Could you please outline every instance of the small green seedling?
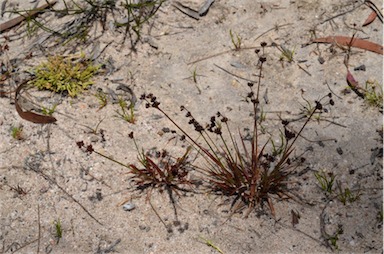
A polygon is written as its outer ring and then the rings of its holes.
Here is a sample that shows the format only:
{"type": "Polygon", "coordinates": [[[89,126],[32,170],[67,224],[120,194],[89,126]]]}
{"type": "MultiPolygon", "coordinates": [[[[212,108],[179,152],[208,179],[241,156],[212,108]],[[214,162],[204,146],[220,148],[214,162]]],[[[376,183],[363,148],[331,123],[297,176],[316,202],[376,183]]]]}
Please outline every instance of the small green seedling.
{"type": "Polygon", "coordinates": [[[54,221],[55,231],[55,236],[57,239],[57,243],[55,244],[58,244],[60,240],[61,239],[63,234],[62,235],[63,231],[60,219],[58,219],[54,221]]]}
{"type": "Polygon", "coordinates": [[[328,241],[330,241],[331,245],[337,249],[337,250],[339,249],[337,243],[338,239],[339,241],[339,237],[342,233],[343,235],[343,230],[342,225],[338,225],[338,229],[336,231],[333,235],[328,237],[328,241]]]}
{"type": "Polygon", "coordinates": [[[383,206],[381,206],[381,207],[377,214],[377,218],[379,223],[383,223],[383,218],[384,220],[383,215],[383,206]]]}
{"type": "Polygon", "coordinates": [[[14,139],[18,140],[22,140],[23,139],[22,130],[23,132],[23,127],[12,127],[11,130],[11,135],[14,139]]]}
{"type": "Polygon", "coordinates": [[[203,243],[210,247],[211,247],[217,251],[218,252],[222,254],[224,254],[222,250],[220,248],[213,244],[213,242],[201,236],[198,237],[202,240],[203,240],[203,243]]]}
{"type": "Polygon", "coordinates": [[[237,33],[235,34],[234,34],[231,29],[230,31],[230,35],[232,43],[235,48],[235,50],[239,50],[241,49],[242,39],[237,33]]]}
{"type": "MultiPolygon", "coordinates": [[[[302,114],[304,114],[307,118],[310,115],[314,108],[314,107],[309,100],[306,99],[303,94],[304,94],[303,90],[301,94],[302,99],[306,102],[306,105],[304,105],[300,103],[303,108],[302,110],[302,114]]],[[[321,117],[321,111],[318,111],[317,113],[313,115],[313,119],[317,121],[320,121],[321,117]]]]}
{"type": "Polygon", "coordinates": [[[336,175],[332,174],[334,173],[329,173],[327,174],[323,172],[315,172],[314,174],[322,190],[330,194],[332,193],[332,189],[334,184],[336,175]]]}
{"type": "Polygon", "coordinates": [[[198,84],[197,83],[197,75],[198,77],[197,72],[197,68],[196,65],[193,71],[192,76],[194,83],[198,84]]]}
{"type": "Polygon", "coordinates": [[[277,47],[281,53],[280,60],[280,61],[284,61],[285,60],[289,63],[294,62],[294,59],[295,49],[290,50],[290,49],[285,48],[284,46],[279,46],[281,47],[277,47]]]}
{"type": "Polygon", "coordinates": [[[108,103],[107,96],[102,90],[98,90],[96,94],[95,95],[95,96],[98,100],[99,102],[99,106],[100,104],[98,111],[105,107],[107,104],[108,103]]]}
{"type": "Polygon", "coordinates": [[[191,76],[184,78],[185,79],[192,79],[199,93],[200,94],[201,94],[201,90],[198,85],[197,82],[197,77],[200,76],[204,76],[202,75],[197,74],[197,69],[196,65],[193,71],[192,70],[191,76]]]}
{"type": "Polygon", "coordinates": [[[371,106],[377,107],[381,109],[383,108],[383,92],[382,87],[377,81],[367,80],[365,86],[365,92],[364,97],[368,104],[371,106]]]}
{"type": "Polygon", "coordinates": [[[57,106],[57,104],[54,104],[52,108],[47,108],[43,106],[42,110],[42,114],[51,116],[55,111],[55,110],[57,106]]]}
{"type": "Polygon", "coordinates": [[[357,193],[353,193],[348,187],[343,190],[341,186],[341,185],[340,181],[337,181],[337,185],[339,192],[338,199],[344,204],[342,205],[346,205],[347,202],[351,203],[359,199],[360,195],[360,190],[357,191],[357,193]]]}
{"type": "Polygon", "coordinates": [[[48,58],[48,61],[37,66],[34,70],[36,77],[28,83],[42,90],[44,89],[59,93],[67,92],[70,97],[75,97],[94,83],[91,80],[100,68],[100,66],[93,65],[92,61],[87,59],[84,53],[77,55],[72,55],[64,57],[62,56],[53,56],[48,58]]]}
{"type": "Polygon", "coordinates": [[[128,108],[127,103],[123,98],[119,98],[118,101],[119,107],[120,105],[121,112],[118,110],[116,110],[117,115],[118,113],[118,117],[119,117],[126,121],[130,123],[135,123],[136,120],[134,114],[134,106],[132,103],[128,108]]]}
{"type": "Polygon", "coordinates": [[[272,138],[270,139],[272,147],[272,155],[274,156],[278,156],[282,154],[283,153],[286,146],[286,144],[283,133],[280,130],[280,144],[278,147],[275,142],[272,138]]]}

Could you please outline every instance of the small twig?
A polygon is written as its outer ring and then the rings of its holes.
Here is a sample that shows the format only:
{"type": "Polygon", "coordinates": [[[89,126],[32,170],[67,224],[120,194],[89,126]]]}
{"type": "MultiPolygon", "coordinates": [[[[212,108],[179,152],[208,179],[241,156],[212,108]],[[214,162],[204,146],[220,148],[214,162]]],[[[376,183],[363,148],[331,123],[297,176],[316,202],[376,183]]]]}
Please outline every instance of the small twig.
{"type": "Polygon", "coordinates": [[[52,184],[56,186],[71,199],[81,207],[90,217],[98,223],[98,224],[103,225],[100,221],[95,218],[83,205],[70,194],[63,188],[59,185],[58,184],[55,180],[51,179],[49,176],[42,172],[32,168],[29,168],[33,171],[39,174],[46,180],[52,184]]]}
{"type": "Polygon", "coordinates": [[[40,215],[40,210],[39,203],[37,207],[38,215],[37,213],[38,217],[38,237],[37,242],[38,240],[37,250],[37,254],[39,254],[40,248],[41,231],[40,215]]]}
{"type": "Polygon", "coordinates": [[[329,82],[325,82],[327,86],[331,93],[337,97],[337,98],[342,99],[342,98],[335,93],[333,91],[330,87],[328,83],[329,82]]]}
{"type": "Polygon", "coordinates": [[[0,33],[13,27],[17,25],[26,19],[30,18],[38,14],[43,10],[56,4],[57,0],[52,0],[51,2],[47,2],[47,3],[35,9],[28,12],[27,13],[26,15],[21,15],[15,18],[1,24],[0,27],[0,33]]]}
{"type": "Polygon", "coordinates": [[[319,23],[322,24],[323,24],[336,18],[344,15],[348,13],[352,12],[364,4],[365,3],[361,3],[357,6],[356,6],[353,8],[344,12],[338,14],[329,18],[328,18],[323,21],[319,23]]]}
{"type": "MultiPolygon", "coordinates": [[[[249,47],[243,47],[236,49],[232,49],[228,50],[204,57],[194,61],[187,63],[189,65],[209,59],[215,57],[231,52],[236,51],[247,50],[251,50],[256,49],[261,47],[258,46],[253,46],[249,47]]],[[[282,25],[273,27],[274,28],[269,29],[258,36],[254,41],[255,41],[271,31],[278,29],[285,26],[291,25],[291,23],[287,23],[282,25]]]]}
{"type": "Polygon", "coordinates": [[[167,230],[168,228],[168,226],[166,224],[162,219],[158,213],[153,206],[150,200],[148,200],[149,203],[152,209],[156,215],[165,227],[167,230]]]}
{"type": "Polygon", "coordinates": [[[291,226],[289,226],[285,224],[279,220],[278,220],[275,222],[282,226],[288,229],[290,229],[300,233],[313,240],[317,242],[321,245],[328,247],[325,243],[318,239],[312,236],[307,233],[306,233],[303,231],[291,226]]]}
{"type": "MultiPolygon", "coordinates": [[[[12,250],[12,254],[15,253],[29,245],[34,243],[39,240],[37,239],[36,239],[32,241],[27,243],[13,251],[12,250]]],[[[7,249],[5,252],[6,252],[9,250],[7,249]]]]}
{"type": "Polygon", "coordinates": [[[257,83],[257,81],[248,79],[246,78],[244,78],[240,76],[230,72],[227,70],[215,64],[214,64],[216,67],[229,74],[243,80],[254,83],[257,83]]]}

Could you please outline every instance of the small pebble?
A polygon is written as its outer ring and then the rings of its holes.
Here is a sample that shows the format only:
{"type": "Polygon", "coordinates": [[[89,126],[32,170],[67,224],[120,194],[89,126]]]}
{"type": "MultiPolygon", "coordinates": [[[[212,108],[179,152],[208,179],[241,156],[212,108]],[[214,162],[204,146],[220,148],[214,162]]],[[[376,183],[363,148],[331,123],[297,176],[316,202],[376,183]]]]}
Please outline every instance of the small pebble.
{"type": "Polygon", "coordinates": [[[127,203],[123,205],[123,210],[126,211],[131,211],[135,209],[136,208],[135,204],[134,204],[130,202],[127,203]]]}
{"type": "Polygon", "coordinates": [[[99,141],[99,137],[97,135],[93,135],[92,137],[91,135],[90,141],[94,143],[98,142],[99,141]]]}

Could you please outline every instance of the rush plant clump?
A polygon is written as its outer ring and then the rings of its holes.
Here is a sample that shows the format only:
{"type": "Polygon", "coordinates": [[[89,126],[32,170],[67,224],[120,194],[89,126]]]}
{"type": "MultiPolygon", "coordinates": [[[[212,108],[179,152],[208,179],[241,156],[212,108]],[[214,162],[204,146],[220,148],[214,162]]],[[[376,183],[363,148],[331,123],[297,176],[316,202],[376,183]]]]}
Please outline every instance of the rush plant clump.
{"type": "Polygon", "coordinates": [[[276,215],[272,200],[273,197],[286,198],[293,198],[289,193],[288,178],[303,159],[293,160],[291,155],[294,149],[294,145],[301,133],[315,114],[322,112],[323,106],[320,101],[326,98],[331,98],[332,94],[323,97],[319,101],[315,101],[300,130],[295,133],[288,130],[289,122],[283,120],[284,136],[284,145],[277,154],[275,148],[270,152],[265,151],[269,142],[261,143],[260,133],[260,123],[258,116],[260,105],[259,95],[263,74],[263,66],[267,60],[263,53],[267,43],[262,43],[262,53],[259,57],[259,76],[258,84],[248,83],[249,91],[245,99],[251,105],[253,113],[253,126],[250,145],[246,144],[243,136],[239,133],[239,143],[230,130],[229,119],[219,112],[210,118],[210,123],[204,126],[198,122],[189,110],[185,106],[181,106],[181,110],[185,115],[199,136],[201,143],[180,126],[160,107],[160,103],[153,94],[142,94],[141,99],[146,101],[146,108],[153,108],[159,111],[175,125],[182,134],[182,138],[188,140],[205,160],[205,164],[201,166],[195,166],[207,181],[207,187],[216,194],[233,197],[232,209],[236,212],[248,207],[245,217],[256,207],[267,203],[272,215],[276,215]],[[229,135],[229,142],[225,137],[223,131],[229,135]],[[216,135],[219,141],[214,141],[216,135]]]}

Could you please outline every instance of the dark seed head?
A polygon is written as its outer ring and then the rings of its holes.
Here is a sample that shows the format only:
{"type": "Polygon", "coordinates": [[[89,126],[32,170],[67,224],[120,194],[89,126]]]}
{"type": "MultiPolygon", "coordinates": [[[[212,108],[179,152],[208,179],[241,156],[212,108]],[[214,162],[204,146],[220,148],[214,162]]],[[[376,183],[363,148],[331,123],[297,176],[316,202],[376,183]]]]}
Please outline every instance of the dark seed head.
{"type": "Polygon", "coordinates": [[[258,54],[260,51],[260,49],[255,49],[255,53],[258,54]]]}
{"type": "Polygon", "coordinates": [[[87,152],[91,154],[94,150],[92,146],[93,145],[88,145],[86,149],[87,152]]]}
{"type": "Polygon", "coordinates": [[[261,42],[260,46],[261,44],[261,47],[266,47],[267,45],[267,43],[265,42],[261,42]]]}
{"type": "Polygon", "coordinates": [[[259,100],[257,99],[251,99],[251,102],[254,104],[258,104],[259,102],[259,100]]]}
{"type": "Polygon", "coordinates": [[[321,110],[323,108],[321,103],[319,101],[315,101],[316,105],[316,108],[317,110],[321,110]]]}
{"type": "Polygon", "coordinates": [[[220,135],[222,134],[221,128],[216,128],[214,131],[215,134],[220,135]]]}
{"type": "Polygon", "coordinates": [[[142,100],[144,100],[146,97],[145,93],[141,95],[140,98],[142,100]]]}
{"type": "Polygon", "coordinates": [[[128,136],[129,136],[129,138],[133,139],[134,137],[133,132],[130,132],[128,136]]]}
{"type": "Polygon", "coordinates": [[[83,141],[80,141],[76,142],[76,143],[79,148],[82,148],[84,146],[84,142],[83,141]]]}
{"type": "Polygon", "coordinates": [[[201,125],[199,125],[199,124],[195,126],[195,130],[201,133],[204,129],[201,125]]]}
{"type": "Polygon", "coordinates": [[[330,98],[332,98],[332,93],[329,93],[328,96],[330,98]]]}
{"type": "Polygon", "coordinates": [[[267,62],[265,61],[267,60],[266,57],[260,57],[259,59],[261,63],[267,62]]]}
{"type": "Polygon", "coordinates": [[[331,98],[329,102],[330,104],[331,105],[333,106],[334,104],[334,102],[331,98]]]}
{"type": "Polygon", "coordinates": [[[285,128],[284,127],[285,131],[285,136],[287,140],[289,140],[295,137],[295,133],[292,132],[285,128]]]}

